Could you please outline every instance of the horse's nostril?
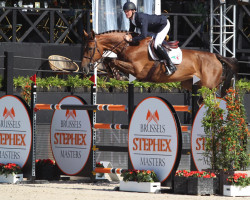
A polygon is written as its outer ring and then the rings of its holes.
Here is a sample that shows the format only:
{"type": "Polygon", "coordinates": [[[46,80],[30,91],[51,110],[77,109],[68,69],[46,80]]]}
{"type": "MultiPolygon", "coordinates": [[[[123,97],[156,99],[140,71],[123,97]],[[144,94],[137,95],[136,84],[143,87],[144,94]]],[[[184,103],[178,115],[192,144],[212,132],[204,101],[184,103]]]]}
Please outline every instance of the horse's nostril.
{"type": "Polygon", "coordinates": [[[89,72],[89,67],[87,66],[83,66],[83,73],[87,75],[89,72]]]}
{"type": "Polygon", "coordinates": [[[94,69],[94,64],[93,63],[89,63],[88,66],[89,70],[93,71],[94,69]]]}

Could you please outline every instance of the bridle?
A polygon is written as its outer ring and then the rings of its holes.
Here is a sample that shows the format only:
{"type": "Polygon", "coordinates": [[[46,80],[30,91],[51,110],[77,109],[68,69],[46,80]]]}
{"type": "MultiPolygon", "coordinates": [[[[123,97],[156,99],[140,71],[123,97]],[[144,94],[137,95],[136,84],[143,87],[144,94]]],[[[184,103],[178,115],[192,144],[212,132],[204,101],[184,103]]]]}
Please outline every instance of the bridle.
{"type": "Polygon", "coordinates": [[[90,67],[94,66],[94,63],[92,61],[96,51],[96,48],[98,52],[101,56],[102,58],[102,55],[100,51],[97,46],[96,38],[93,39],[95,40],[89,40],[87,44],[86,42],[86,45],[84,49],[88,47],[88,51],[91,50],[93,50],[93,52],[91,56],[90,57],[86,56],[83,56],[83,58],[86,58],[90,60],[89,64],[89,68],[90,67]],[[95,43],[94,48],[90,47],[87,46],[89,42],[94,42],[95,43]]]}
{"type": "MultiPolygon", "coordinates": [[[[90,57],[88,56],[83,56],[83,58],[86,58],[90,60],[89,65],[88,63],[89,67],[96,66],[98,66],[94,64],[94,63],[98,64],[103,62],[104,58],[99,49],[97,46],[97,42],[95,37],[93,40],[88,40],[90,41],[86,43],[86,45],[84,49],[87,48],[88,43],[90,42],[94,42],[95,43],[94,48],[92,47],[88,47],[88,50],[93,50],[93,52],[91,56],[90,57]],[[96,61],[93,61],[93,58],[95,54],[96,50],[97,50],[101,57],[100,61],[96,63],[96,61]]],[[[125,41],[123,40],[119,42],[110,49],[106,51],[110,51],[107,55],[106,53],[106,57],[111,54],[113,50],[114,50],[123,42],[125,41]]]]}

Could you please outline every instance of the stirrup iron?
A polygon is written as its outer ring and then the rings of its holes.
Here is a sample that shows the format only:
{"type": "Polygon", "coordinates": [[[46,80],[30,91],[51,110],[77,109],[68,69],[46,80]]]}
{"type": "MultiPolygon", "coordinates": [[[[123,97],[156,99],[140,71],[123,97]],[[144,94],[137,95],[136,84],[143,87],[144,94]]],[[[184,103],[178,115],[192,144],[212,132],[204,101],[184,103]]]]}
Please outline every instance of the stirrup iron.
{"type": "Polygon", "coordinates": [[[165,74],[169,76],[173,74],[173,73],[169,68],[169,67],[164,59],[163,63],[165,67],[166,71],[165,70],[165,74]]]}

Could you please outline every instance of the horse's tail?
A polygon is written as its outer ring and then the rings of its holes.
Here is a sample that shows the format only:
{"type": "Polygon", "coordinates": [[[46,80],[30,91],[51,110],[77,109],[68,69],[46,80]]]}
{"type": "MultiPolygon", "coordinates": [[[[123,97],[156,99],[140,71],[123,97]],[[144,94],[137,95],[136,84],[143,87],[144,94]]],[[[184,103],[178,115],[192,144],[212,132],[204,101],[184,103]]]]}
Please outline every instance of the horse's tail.
{"type": "Polygon", "coordinates": [[[226,57],[224,57],[218,54],[216,54],[217,59],[221,62],[224,67],[223,71],[223,75],[224,79],[222,88],[221,89],[221,97],[225,96],[226,95],[226,91],[231,85],[231,81],[234,75],[236,80],[238,78],[237,75],[239,70],[239,66],[238,61],[236,58],[226,57]]]}

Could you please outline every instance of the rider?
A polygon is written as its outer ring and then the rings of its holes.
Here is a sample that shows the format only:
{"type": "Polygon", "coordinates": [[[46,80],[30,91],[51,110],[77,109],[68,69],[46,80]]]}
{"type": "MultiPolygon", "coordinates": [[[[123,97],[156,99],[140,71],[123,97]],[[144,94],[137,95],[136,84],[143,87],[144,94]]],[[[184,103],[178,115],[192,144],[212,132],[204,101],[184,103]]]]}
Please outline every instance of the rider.
{"type": "Polygon", "coordinates": [[[149,15],[144,13],[140,13],[136,12],[136,7],[134,3],[132,2],[128,2],[123,5],[123,12],[124,10],[126,16],[129,20],[130,22],[130,26],[129,30],[130,32],[134,32],[135,28],[139,28],[141,32],[141,34],[132,38],[133,37],[129,35],[125,35],[124,39],[128,42],[134,42],[132,43],[138,42],[150,35],[150,33],[152,33],[157,36],[155,36],[155,40],[154,47],[161,56],[164,60],[165,58],[167,62],[167,66],[165,62],[164,63],[164,64],[166,68],[166,75],[170,75],[176,71],[176,67],[175,66],[172,62],[164,48],[163,49],[162,43],[166,36],[169,30],[170,26],[169,20],[168,20],[166,16],[162,15],[149,15]]]}

